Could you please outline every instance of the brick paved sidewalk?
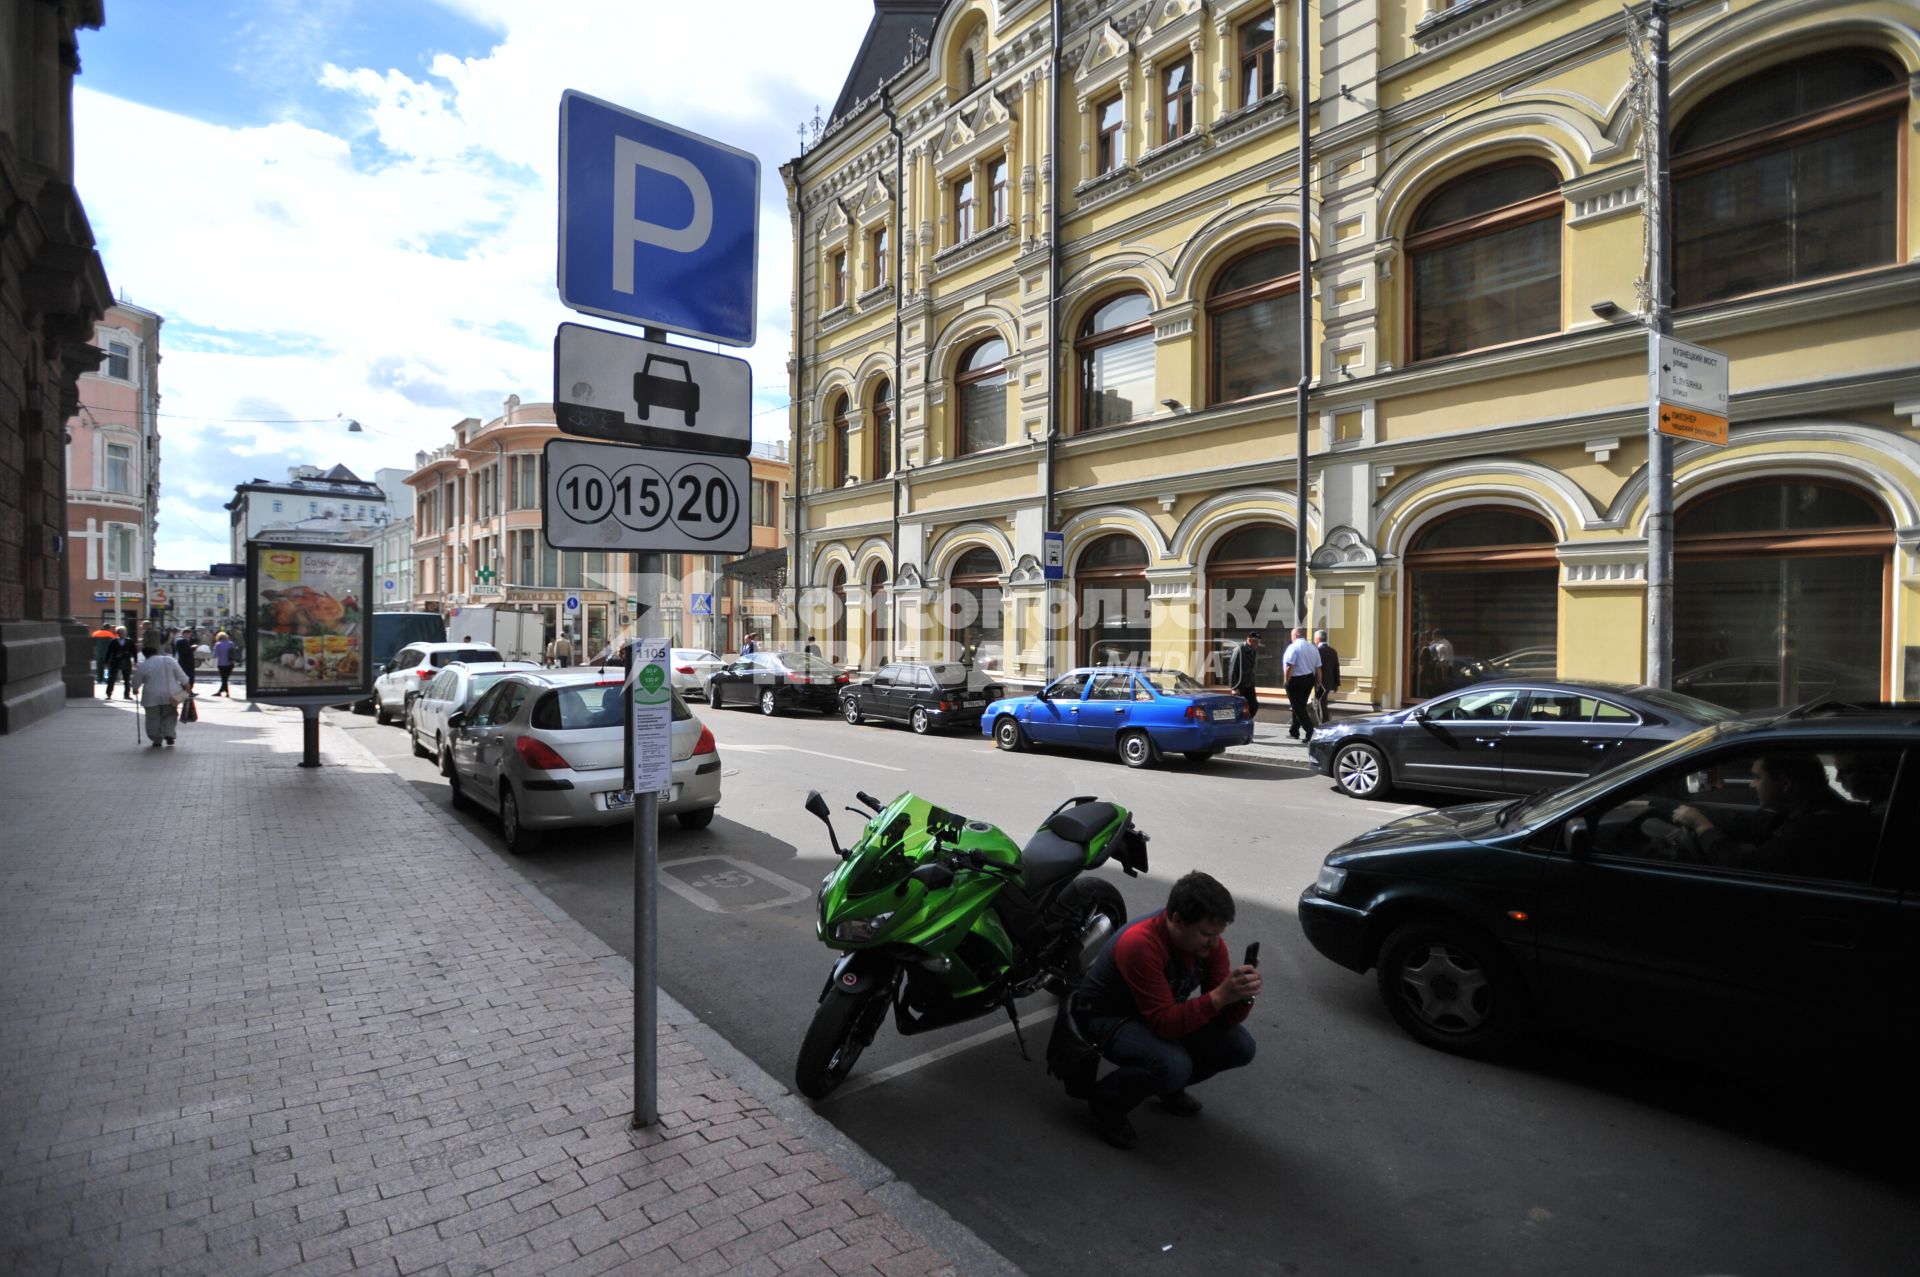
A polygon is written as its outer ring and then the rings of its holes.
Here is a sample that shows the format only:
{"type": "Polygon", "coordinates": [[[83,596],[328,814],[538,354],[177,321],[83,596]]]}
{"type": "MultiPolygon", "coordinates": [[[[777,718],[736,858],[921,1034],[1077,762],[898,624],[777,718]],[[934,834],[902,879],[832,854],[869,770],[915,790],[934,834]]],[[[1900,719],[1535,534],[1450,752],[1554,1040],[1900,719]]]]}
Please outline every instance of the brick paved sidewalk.
{"type": "Polygon", "coordinates": [[[0,1272],[15,1273],[567,1273],[907,1274],[954,1270],[810,1140],[715,1068],[682,1028],[661,1022],[660,1128],[630,1131],[631,996],[587,933],[543,914],[507,868],[473,854],[357,744],[325,732],[325,768],[298,770],[298,715],[202,698],[203,722],[182,727],[176,751],[135,746],[131,706],[84,703],[0,742],[0,1272]]]}

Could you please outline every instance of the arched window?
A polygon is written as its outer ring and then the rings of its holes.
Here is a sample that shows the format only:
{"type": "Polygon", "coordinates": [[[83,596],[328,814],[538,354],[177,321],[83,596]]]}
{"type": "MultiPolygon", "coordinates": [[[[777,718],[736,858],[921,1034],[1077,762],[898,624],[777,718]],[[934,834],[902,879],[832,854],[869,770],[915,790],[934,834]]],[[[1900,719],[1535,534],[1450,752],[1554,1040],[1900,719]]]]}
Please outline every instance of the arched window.
{"type": "Polygon", "coordinates": [[[1677,304],[1697,304],[1898,261],[1901,126],[1907,116],[1905,76],[1872,54],[1841,52],[1791,60],[1721,91],[1690,112],[1673,135],[1674,285],[1677,304]]]}
{"type": "Polygon", "coordinates": [[[893,417],[893,393],[890,380],[882,377],[872,393],[867,428],[872,434],[871,456],[872,460],[871,478],[883,479],[892,473],[893,417]]]}
{"type": "Polygon", "coordinates": [[[1281,687],[1281,661],[1295,617],[1294,582],[1296,531],[1287,525],[1272,522],[1247,525],[1227,535],[1210,550],[1206,561],[1208,650],[1203,661],[1207,681],[1220,684],[1226,679],[1226,660],[1232,649],[1250,633],[1260,633],[1261,646],[1255,670],[1258,686],[1281,687]]]}
{"type": "Polygon", "coordinates": [[[1422,700],[1486,678],[1555,676],[1558,665],[1557,631],[1558,570],[1553,529],[1540,517],[1509,507],[1486,507],[1446,516],[1423,529],[1405,556],[1409,596],[1408,684],[1411,699],[1422,700]]]}
{"type": "Polygon", "coordinates": [[[847,660],[848,619],[847,614],[847,574],[844,567],[836,565],[830,577],[831,612],[826,658],[834,664],[844,664],[847,660]]]}
{"type": "Polygon", "coordinates": [[[955,378],[958,405],[957,453],[963,456],[1006,444],[1006,388],[1010,379],[1006,366],[1009,350],[1006,342],[998,337],[990,337],[974,345],[963,355],[955,378]]]}
{"type": "Polygon", "coordinates": [[[998,669],[1002,663],[1003,639],[1001,576],[1004,568],[995,552],[983,546],[964,552],[948,571],[948,624],[951,648],[950,657],[986,669],[998,669]]]}
{"type": "Polygon", "coordinates": [[[1151,662],[1151,632],[1146,571],[1149,556],[1138,538],[1125,533],[1101,537],[1086,548],[1076,562],[1074,576],[1078,623],[1077,655],[1081,664],[1146,666],[1151,662]]]}
{"type": "Polygon", "coordinates": [[[1680,506],[1675,524],[1674,635],[1674,689],[1742,711],[1794,705],[1828,693],[1843,699],[1878,700],[1882,693],[1894,533],[1885,508],[1864,493],[1835,483],[1769,480],[1715,491],[1680,506]]]}
{"type": "Polygon", "coordinates": [[[1130,293],[1111,299],[1094,310],[1083,323],[1076,345],[1080,374],[1080,427],[1082,431],[1131,422],[1151,416],[1154,399],[1155,346],[1149,297],[1142,293],[1130,293]]]}
{"type": "Polygon", "coordinates": [[[1563,204],[1557,171],[1540,161],[1524,161],[1475,172],[1441,187],[1417,210],[1406,240],[1412,284],[1411,358],[1424,361],[1561,330],[1561,231],[1563,204]]]}
{"type": "Polygon", "coordinates": [[[869,668],[877,668],[889,659],[891,643],[892,610],[889,592],[889,575],[885,565],[876,563],[869,576],[867,591],[868,629],[868,653],[863,664],[869,668]]]}
{"type": "Polygon", "coordinates": [[[1218,404],[1297,388],[1300,372],[1299,331],[1299,247],[1294,242],[1260,247],[1231,260],[1213,281],[1206,303],[1210,352],[1209,402],[1218,404]]]}
{"type": "Polygon", "coordinates": [[[831,416],[831,455],[828,472],[832,475],[832,486],[836,488],[845,486],[851,473],[849,403],[849,397],[843,394],[836,398],[831,416]]]}

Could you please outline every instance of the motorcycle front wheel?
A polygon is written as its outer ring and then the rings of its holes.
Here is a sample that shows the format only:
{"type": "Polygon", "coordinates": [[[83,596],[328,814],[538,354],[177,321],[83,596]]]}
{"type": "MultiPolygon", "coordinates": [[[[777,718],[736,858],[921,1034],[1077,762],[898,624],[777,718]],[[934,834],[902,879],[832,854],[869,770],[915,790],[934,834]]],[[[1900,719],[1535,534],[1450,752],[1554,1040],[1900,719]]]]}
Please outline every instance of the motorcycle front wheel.
{"type": "Polygon", "coordinates": [[[870,1044],[884,1018],[891,997],[891,982],[878,981],[860,993],[847,994],[834,990],[819,1004],[803,1041],[796,1066],[795,1077],[798,1090],[809,1099],[823,1099],[846,1079],[866,1046],[870,1044]]]}

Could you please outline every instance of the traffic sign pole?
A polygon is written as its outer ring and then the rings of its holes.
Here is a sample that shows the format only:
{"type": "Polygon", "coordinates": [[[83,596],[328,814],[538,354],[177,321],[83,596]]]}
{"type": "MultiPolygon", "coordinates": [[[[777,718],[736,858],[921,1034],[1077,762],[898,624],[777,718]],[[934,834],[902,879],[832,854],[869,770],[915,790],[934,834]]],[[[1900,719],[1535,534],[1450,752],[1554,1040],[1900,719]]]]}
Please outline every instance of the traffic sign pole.
{"type": "MultiPolygon", "coordinates": [[[[639,1128],[658,1124],[657,1045],[658,923],[657,919],[659,799],[657,789],[649,785],[643,793],[634,787],[633,874],[633,914],[635,1066],[633,1127],[639,1128]]],[[[659,553],[635,553],[632,558],[636,579],[634,594],[639,600],[634,629],[634,653],[638,654],[642,619],[659,617],[659,553]]],[[[664,334],[645,328],[642,335],[665,342],[664,334]]],[[[637,777],[629,772],[630,785],[637,777]]]]}

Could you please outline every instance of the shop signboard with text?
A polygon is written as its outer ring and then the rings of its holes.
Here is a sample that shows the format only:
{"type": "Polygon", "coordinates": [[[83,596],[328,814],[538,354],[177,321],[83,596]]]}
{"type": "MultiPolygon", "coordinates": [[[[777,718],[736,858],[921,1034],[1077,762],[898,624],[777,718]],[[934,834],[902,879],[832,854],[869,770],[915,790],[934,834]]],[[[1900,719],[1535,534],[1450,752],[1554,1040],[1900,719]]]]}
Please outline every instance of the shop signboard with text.
{"type": "Polygon", "coordinates": [[[331,703],[366,698],[372,692],[372,670],[367,649],[368,629],[366,600],[373,594],[372,547],[273,541],[248,544],[246,587],[248,698],[287,703],[331,703]]]}

